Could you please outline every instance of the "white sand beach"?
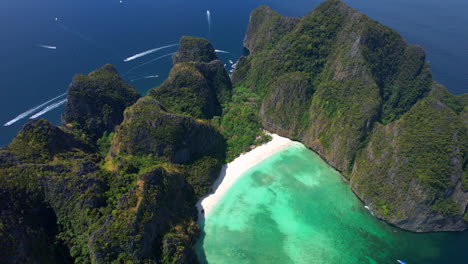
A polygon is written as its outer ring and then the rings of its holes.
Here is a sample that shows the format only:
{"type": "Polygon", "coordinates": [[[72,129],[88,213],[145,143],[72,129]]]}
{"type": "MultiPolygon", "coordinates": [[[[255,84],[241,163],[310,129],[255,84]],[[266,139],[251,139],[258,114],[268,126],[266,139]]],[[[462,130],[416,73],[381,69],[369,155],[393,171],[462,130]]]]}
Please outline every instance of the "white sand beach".
{"type": "Polygon", "coordinates": [[[204,211],[204,216],[208,215],[217,202],[219,202],[229,189],[243,173],[276,152],[295,143],[287,138],[275,134],[271,134],[273,140],[263,145],[259,146],[252,150],[246,153],[241,155],[233,161],[225,165],[224,165],[218,178],[215,182],[212,188],[214,192],[204,197],[198,201],[197,206],[199,214],[199,219],[203,219],[202,210],[204,211]]]}

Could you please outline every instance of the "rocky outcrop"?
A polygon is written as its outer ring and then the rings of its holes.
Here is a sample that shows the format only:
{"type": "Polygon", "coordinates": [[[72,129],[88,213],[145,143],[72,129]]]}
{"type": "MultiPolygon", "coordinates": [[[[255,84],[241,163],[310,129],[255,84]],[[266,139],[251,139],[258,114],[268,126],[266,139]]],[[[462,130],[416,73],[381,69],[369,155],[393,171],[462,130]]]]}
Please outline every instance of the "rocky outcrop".
{"type": "Polygon", "coordinates": [[[62,121],[65,127],[81,130],[94,141],[101,137],[105,131],[112,132],[115,126],[120,124],[123,119],[123,112],[125,108],[135,103],[139,96],[137,90],[124,82],[113,66],[108,64],[97,70],[92,72],[88,75],[76,75],[73,80],[68,89],[68,100],[65,111],[62,117],[62,121]]]}
{"type": "Polygon", "coordinates": [[[98,168],[91,160],[87,160],[83,166],[73,167],[79,164],[80,159],[89,159],[92,148],[78,139],[72,134],[44,120],[36,120],[28,122],[14,139],[10,145],[0,151],[0,160],[7,161],[0,166],[0,237],[0,259],[7,263],[72,263],[73,259],[67,247],[74,243],[75,237],[65,242],[56,238],[63,231],[61,228],[77,218],[83,212],[77,209],[74,216],[69,215],[71,208],[92,208],[102,206],[102,202],[97,204],[89,193],[100,193],[89,186],[87,174],[96,172],[98,168]]]}
{"type": "MultiPolygon", "coordinates": [[[[90,263],[128,262],[137,263],[197,263],[193,247],[199,231],[195,222],[197,216],[195,205],[197,199],[206,193],[218,174],[225,157],[225,139],[208,121],[169,111],[152,97],[145,97],[130,107],[137,99],[138,95],[135,90],[123,82],[111,65],[107,65],[87,76],[76,75],[69,89],[69,103],[63,117],[65,127],[58,127],[44,120],[30,121],[8,146],[0,149],[0,258],[7,263],[67,263],[71,262],[90,263]]],[[[199,62],[178,63],[193,65],[201,73],[205,74],[205,84],[209,86],[221,80],[230,87],[230,82],[223,81],[225,70],[218,67],[219,61],[199,62]]],[[[219,104],[218,98],[222,93],[216,90],[213,97],[208,98],[219,104]]],[[[198,85],[194,81],[185,83],[186,87],[198,85]]],[[[222,91],[225,86],[215,86],[222,91]]],[[[216,104],[208,100],[206,104],[216,104]]]]}
{"type": "Polygon", "coordinates": [[[261,6],[252,12],[250,18],[246,35],[244,41],[244,45],[252,54],[262,49],[267,45],[275,44],[283,35],[293,30],[300,20],[299,18],[294,18],[284,17],[280,15],[268,6],[261,6]]]}
{"type": "Polygon", "coordinates": [[[69,133],[45,120],[40,119],[28,122],[13,140],[11,144],[8,146],[8,150],[23,161],[36,161],[34,162],[49,160],[57,154],[69,151],[74,148],[79,148],[88,149],[89,147],[75,138],[73,134],[69,133]]]}
{"type": "Polygon", "coordinates": [[[161,168],[156,168],[139,176],[136,186],[119,199],[117,207],[112,215],[108,216],[103,226],[91,235],[89,243],[91,258],[94,263],[107,263],[111,260],[123,260],[120,255],[126,255],[125,259],[130,260],[134,263],[157,263],[161,259],[173,260],[177,263],[194,263],[196,259],[194,252],[190,250],[198,233],[198,228],[190,216],[195,214],[195,208],[188,206],[195,198],[192,188],[185,181],[182,175],[174,173],[170,174],[161,168]],[[183,237],[177,237],[177,232],[184,229],[186,233],[183,237]]]}
{"type": "Polygon", "coordinates": [[[44,195],[42,191],[40,181],[32,172],[38,171],[34,168],[28,167],[23,165],[22,167],[9,168],[8,170],[0,170],[0,259],[2,263],[73,263],[65,247],[54,239],[58,234],[58,228],[56,215],[44,200],[44,195]]]}
{"type": "Polygon", "coordinates": [[[111,151],[112,155],[151,155],[156,158],[161,157],[166,158],[168,161],[176,163],[186,163],[197,159],[204,155],[209,155],[218,156],[222,155],[224,148],[222,135],[206,121],[196,120],[190,117],[171,113],[166,110],[156,99],[149,97],[140,98],[137,103],[125,111],[125,118],[122,124],[117,128],[112,145],[111,151]]]}
{"type": "Polygon", "coordinates": [[[184,36],[180,39],[179,50],[173,56],[173,60],[174,64],[185,62],[199,62],[208,63],[214,60],[218,60],[215,50],[209,41],[205,39],[196,37],[184,36]]]}
{"type": "Polygon", "coordinates": [[[221,104],[226,102],[231,97],[232,86],[228,75],[221,61],[219,61],[213,48],[207,40],[199,38],[189,37],[183,37],[180,42],[180,46],[179,50],[174,56],[174,66],[165,82],[160,86],[150,90],[149,95],[157,99],[164,107],[173,112],[183,114],[187,114],[196,118],[210,119],[214,116],[220,116],[222,111],[221,104]]]}
{"type": "MultiPolygon", "coordinates": [[[[440,99],[431,96],[420,101],[399,120],[386,125],[377,124],[369,138],[367,146],[359,151],[350,177],[353,190],[374,210],[377,216],[393,224],[405,229],[419,232],[440,231],[458,231],[466,228],[466,223],[463,219],[468,203],[468,190],[463,187],[462,178],[464,163],[466,158],[468,137],[466,128],[462,123],[462,119],[440,99]]],[[[446,89],[437,85],[433,89],[446,89]]]]}
{"type": "Polygon", "coordinates": [[[461,184],[467,150],[462,109],[466,108],[466,102],[459,98],[440,91],[440,87],[433,88],[431,73],[425,61],[425,54],[422,48],[408,44],[398,33],[372,20],[337,0],[327,0],[301,19],[283,18],[267,7],[261,7],[252,12],[244,44],[251,54],[241,59],[233,76],[234,85],[248,87],[262,97],[262,105],[260,111],[263,126],[270,131],[298,140],[321,155],[328,163],[342,172],[345,177],[351,180],[352,188],[360,198],[373,207],[381,218],[402,228],[413,231],[448,231],[465,230],[468,218],[463,219],[468,200],[461,184]]]}

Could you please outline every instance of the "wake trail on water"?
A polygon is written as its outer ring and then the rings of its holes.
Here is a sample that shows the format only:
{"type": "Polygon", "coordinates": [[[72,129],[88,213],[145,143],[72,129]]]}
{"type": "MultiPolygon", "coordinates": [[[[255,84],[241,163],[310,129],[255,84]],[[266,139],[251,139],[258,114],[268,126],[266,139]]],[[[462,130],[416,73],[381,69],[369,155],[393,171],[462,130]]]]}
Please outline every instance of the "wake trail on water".
{"type": "Polygon", "coordinates": [[[149,61],[136,66],[129,69],[123,76],[127,75],[128,74],[136,69],[140,68],[148,64],[161,59],[172,55],[176,53],[177,52],[173,52],[173,53],[166,54],[158,57],[149,61]]]}
{"type": "Polygon", "coordinates": [[[48,106],[41,111],[34,115],[29,118],[30,119],[34,119],[56,108],[57,108],[62,105],[68,101],[68,99],[65,99],[61,101],[48,106]]]}
{"type": "Polygon", "coordinates": [[[60,98],[66,95],[68,93],[64,93],[54,98],[49,100],[46,102],[28,110],[25,112],[19,115],[13,119],[4,124],[4,126],[9,126],[26,117],[31,114],[32,114],[37,111],[43,107],[60,98]]]}
{"type": "Polygon", "coordinates": [[[43,48],[56,50],[58,48],[55,46],[43,45],[39,44],[38,46],[43,48]]]}
{"type": "Polygon", "coordinates": [[[160,76],[158,75],[151,75],[143,77],[139,78],[133,79],[129,82],[132,82],[144,79],[157,78],[160,76]]]}
{"type": "Polygon", "coordinates": [[[132,56],[125,59],[124,58],[124,62],[126,62],[142,57],[160,50],[172,47],[179,45],[180,44],[170,44],[172,45],[168,45],[160,47],[146,51],[142,52],[132,56]]]}
{"type": "Polygon", "coordinates": [[[210,10],[207,10],[206,13],[208,25],[209,32],[211,32],[211,14],[210,10]]]}
{"type": "Polygon", "coordinates": [[[215,50],[215,52],[220,53],[229,53],[231,52],[220,50],[215,50]]]}

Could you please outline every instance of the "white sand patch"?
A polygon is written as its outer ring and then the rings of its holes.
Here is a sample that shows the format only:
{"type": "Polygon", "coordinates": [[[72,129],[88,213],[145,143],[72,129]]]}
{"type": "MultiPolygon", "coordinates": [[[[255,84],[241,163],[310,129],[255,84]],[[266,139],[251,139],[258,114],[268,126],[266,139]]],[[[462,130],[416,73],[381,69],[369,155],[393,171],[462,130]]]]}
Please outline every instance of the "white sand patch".
{"type": "Polygon", "coordinates": [[[199,215],[199,219],[203,219],[203,215],[207,216],[213,208],[221,199],[235,182],[239,179],[241,175],[254,166],[278,151],[295,143],[292,140],[275,134],[271,134],[272,140],[269,142],[241,155],[233,161],[225,165],[224,165],[218,178],[215,182],[212,188],[215,192],[208,195],[199,200],[197,204],[199,215]],[[202,214],[202,209],[204,213],[202,214]]]}

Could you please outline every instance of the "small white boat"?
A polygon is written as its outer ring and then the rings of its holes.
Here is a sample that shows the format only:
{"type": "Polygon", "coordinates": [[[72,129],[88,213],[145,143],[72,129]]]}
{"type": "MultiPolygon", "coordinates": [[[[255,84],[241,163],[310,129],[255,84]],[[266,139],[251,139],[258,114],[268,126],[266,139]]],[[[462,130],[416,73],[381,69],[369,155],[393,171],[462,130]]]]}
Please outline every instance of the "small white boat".
{"type": "Polygon", "coordinates": [[[403,264],[408,264],[406,262],[401,260],[397,260],[398,263],[403,264]]]}

